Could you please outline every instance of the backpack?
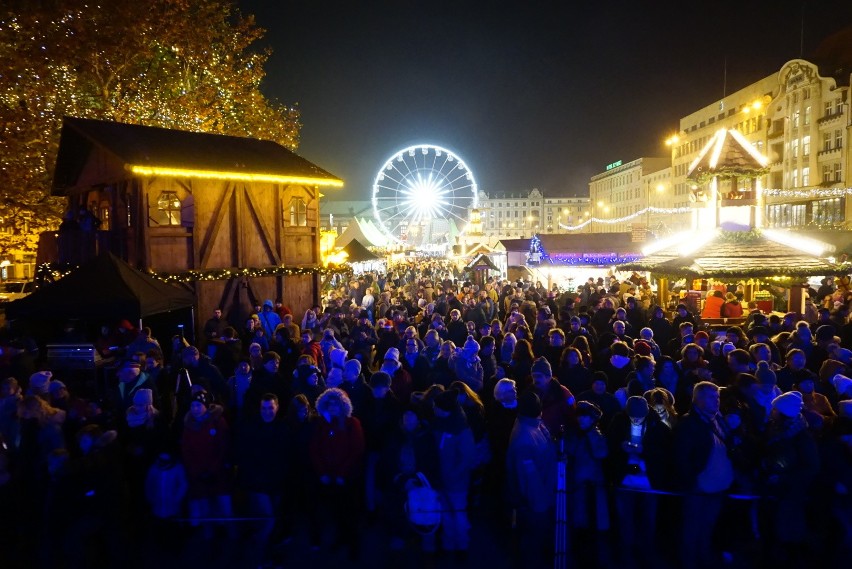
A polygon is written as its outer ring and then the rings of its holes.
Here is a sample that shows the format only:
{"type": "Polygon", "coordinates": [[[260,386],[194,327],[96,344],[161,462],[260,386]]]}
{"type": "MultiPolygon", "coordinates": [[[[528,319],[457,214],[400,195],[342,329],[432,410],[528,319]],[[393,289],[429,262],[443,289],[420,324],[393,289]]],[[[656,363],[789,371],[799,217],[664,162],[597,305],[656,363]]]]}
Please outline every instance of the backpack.
{"type": "Polygon", "coordinates": [[[424,475],[418,471],[415,478],[411,479],[407,485],[407,493],[405,508],[408,519],[415,531],[424,535],[428,535],[433,533],[440,527],[442,510],[438,492],[433,489],[424,475]]]}

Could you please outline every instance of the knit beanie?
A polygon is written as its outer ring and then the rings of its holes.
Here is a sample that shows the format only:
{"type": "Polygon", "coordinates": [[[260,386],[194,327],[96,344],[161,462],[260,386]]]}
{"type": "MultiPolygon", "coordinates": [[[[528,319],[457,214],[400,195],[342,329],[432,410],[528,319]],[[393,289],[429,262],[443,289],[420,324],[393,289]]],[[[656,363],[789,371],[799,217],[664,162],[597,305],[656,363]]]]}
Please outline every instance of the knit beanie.
{"type": "Polygon", "coordinates": [[[761,361],[757,363],[757,368],[754,374],[759,384],[764,385],[777,385],[777,377],[774,371],[769,366],[768,362],[764,361],[761,361]]]}
{"type": "Polygon", "coordinates": [[[384,360],[388,360],[399,361],[400,354],[398,348],[394,347],[390,347],[387,351],[384,356],[384,360]]]}
{"type": "Polygon", "coordinates": [[[824,382],[831,381],[834,376],[838,374],[843,374],[847,367],[840,361],[832,359],[827,359],[821,365],[818,374],[819,379],[824,382]]]}
{"type": "Polygon", "coordinates": [[[552,377],[552,369],[550,364],[547,359],[543,357],[539,357],[539,358],[535,360],[531,368],[531,374],[536,374],[536,373],[544,375],[548,377],[552,377]]]}
{"type": "Polygon", "coordinates": [[[150,389],[144,388],[139,390],[134,394],[133,401],[133,405],[144,406],[149,406],[153,405],[153,391],[150,389]]]}
{"type": "Polygon", "coordinates": [[[518,400],[518,414],[523,417],[536,418],[540,416],[542,411],[542,405],[539,397],[534,391],[528,390],[521,395],[518,400]]]}
{"type": "Polygon", "coordinates": [[[32,394],[47,394],[49,387],[48,387],[52,377],[52,372],[48,371],[40,371],[31,375],[29,381],[29,389],[32,394]]]}
{"type": "Polygon", "coordinates": [[[838,416],[852,419],[852,400],[846,400],[838,402],[838,416]]]}
{"type": "Polygon", "coordinates": [[[634,342],[634,350],[637,355],[644,356],[652,357],[652,352],[650,344],[642,340],[634,342]]]}
{"type": "Polygon", "coordinates": [[[852,379],[842,374],[837,373],[831,380],[839,396],[852,396],[852,379]]]}
{"type": "Polygon", "coordinates": [[[595,404],[588,401],[578,401],[576,409],[576,416],[589,416],[596,422],[600,420],[602,416],[602,410],[595,404]]]}
{"type": "Polygon", "coordinates": [[[468,336],[465,342],[463,347],[463,351],[469,355],[473,355],[478,353],[480,346],[472,336],[468,336]]]}
{"type": "Polygon", "coordinates": [[[630,418],[643,419],[649,414],[649,406],[645,398],[641,396],[632,396],[627,399],[625,410],[630,418]]]}
{"type": "Polygon", "coordinates": [[[383,371],[378,371],[373,373],[369,381],[370,387],[375,388],[379,388],[383,387],[388,388],[391,386],[391,376],[383,371]]]}
{"type": "Polygon", "coordinates": [[[52,380],[48,386],[48,390],[51,396],[55,396],[61,389],[67,389],[66,385],[62,381],[58,380],[52,380]]]}
{"type": "Polygon", "coordinates": [[[798,416],[801,412],[804,406],[802,395],[799,391],[792,391],[783,394],[772,400],[772,407],[785,416],[792,418],[798,416]]]}

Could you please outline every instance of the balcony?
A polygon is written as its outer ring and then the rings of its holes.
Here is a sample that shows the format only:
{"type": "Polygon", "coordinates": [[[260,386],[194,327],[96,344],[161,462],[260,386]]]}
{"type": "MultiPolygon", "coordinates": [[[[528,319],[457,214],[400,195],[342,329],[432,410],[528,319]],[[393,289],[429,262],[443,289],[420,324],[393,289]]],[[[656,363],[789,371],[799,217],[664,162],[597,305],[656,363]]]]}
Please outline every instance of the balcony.
{"type": "Polygon", "coordinates": [[[827,114],[817,120],[817,124],[821,126],[834,123],[835,121],[839,121],[842,117],[842,113],[838,112],[827,114]]]}
{"type": "Polygon", "coordinates": [[[770,139],[775,139],[783,136],[784,132],[784,128],[771,128],[767,133],[767,138],[770,139]]]}
{"type": "Polygon", "coordinates": [[[825,149],[819,152],[818,152],[817,156],[821,158],[824,157],[839,156],[842,146],[838,146],[833,148],[825,149]]]}

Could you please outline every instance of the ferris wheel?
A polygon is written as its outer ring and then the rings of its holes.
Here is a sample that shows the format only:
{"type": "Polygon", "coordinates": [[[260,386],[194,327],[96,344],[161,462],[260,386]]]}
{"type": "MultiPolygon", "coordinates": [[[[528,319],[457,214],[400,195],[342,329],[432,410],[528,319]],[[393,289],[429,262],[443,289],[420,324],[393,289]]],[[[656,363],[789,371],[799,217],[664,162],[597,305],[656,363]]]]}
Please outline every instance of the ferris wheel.
{"type": "Polygon", "coordinates": [[[432,248],[452,244],[453,237],[464,232],[469,221],[471,210],[477,207],[478,201],[477,185],[472,173],[463,160],[447,149],[432,145],[415,145],[397,152],[388,159],[377,173],[373,187],[372,203],[374,215],[380,228],[396,243],[422,248],[432,248]]]}

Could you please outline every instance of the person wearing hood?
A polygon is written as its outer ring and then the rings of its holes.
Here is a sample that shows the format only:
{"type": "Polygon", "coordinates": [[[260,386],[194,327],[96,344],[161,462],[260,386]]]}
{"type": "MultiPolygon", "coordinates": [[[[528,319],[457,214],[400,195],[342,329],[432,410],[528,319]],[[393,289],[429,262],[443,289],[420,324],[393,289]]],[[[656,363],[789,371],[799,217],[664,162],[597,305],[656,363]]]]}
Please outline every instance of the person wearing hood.
{"type": "Polygon", "coordinates": [[[462,348],[455,351],[450,360],[450,366],[456,378],[466,384],[475,392],[481,392],[484,381],[484,371],[479,356],[480,347],[473,336],[468,336],[462,348]]]}
{"type": "Polygon", "coordinates": [[[258,314],[260,324],[267,338],[272,338],[277,326],[282,323],[280,316],[275,312],[274,305],[271,299],[266,299],[263,304],[261,310],[258,314]]]}
{"type": "Polygon", "coordinates": [[[453,553],[462,560],[466,557],[469,546],[470,534],[470,525],[467,512],[468,493],[476,455],[474,438],[458,399],[460,394],[455,390],[449,389],[437,395],[433,401],[433,419],[431,423],[432,432],[438,448],[439,462],[439,473],[435,480],[430,481],[433,487],[439,492],[442,506],[441,527],[443,549],[449,553],[453,553]]]}
{"type": "Polygon", "coordinates": [[[324,513],[330,518],[339,541],[347,545],[350,561],[356,561],[359,554],[359,536],[356,530],[359,499],[365,451],[365,440],[360,420],[352,416],[353,408],[352,403],[344,390],[333,388],[328,389],[318,397],[316,407],[318,416],[309,445],[309,456],[318,484],[318,503],[312,525],[311,536],[312,546],[319,546],[322,533],[321,520],[324,513]]]}
{"type": "Polygon", "coordinates": [[[325,380],[321,371],[315,364],[313,358],[309,355],[303,355],[299,357],[296,368],[293,373],[293,378],[291,384],[292,394],[304,394],[312,404],[326,388],[325,380]]]}
{"type": "Polygon", "coordinates": [[[519,552],[523,557],[525,567],[542,567],[548,542],[552,539],[553,509],[556,502],[557,470],[556,466],[557,456],[551,433],[542,421],[542,403],[535,391],[525,391],[518,400],[518,418],[512,431],[506,458],[507,478],[507,490],[510,502],[516,508],[519,536],[519,552]]]}
{"type": "Polygon", "coordinates": [[[245,418],[247,395],[250,391],[253,378],[253,374],[250,361],[244,358],[238,362],[234,370],[234,375],[229,378],[227,382],[227,391],[228,395],[227,404],[228,418],[231,424],[236,425],[242,422],[245,418]]]}
{"type": "Polygon", "coordinates": [[[766,431],[767,442],[764,454],[763,471],[767,490],[777,499],[773,502],[766,502],[773,512],[775,543],[770,552],[770,562],[779,565],[792,561],[792,566],[804,566],[808,564],[804,557],[805,543],[808,538],[806,507],[811,497],[810,489],[819,471],[820,459],[816,443],[808,428],[807,422],[802,414],[804,406],[802,394],[795,390],[775,397],[771,403],[772,412],[766,431]]]}
{"type": "MultiPolygon", "coordinates": [[[[213,395],[201,389],[192,395],[189,412],[184,416],[184,427],[181,438],[181,451],[188,483],[189,517],[194,520],[194,525],[198,525],[202,518],[228,518],[232,513],[230,468],[228,462],[231,441],[229,427],[224,417],[223,407],[214,403],[213,395]]],[[[207,538],[212,537],[212,525],[204,524],[204,533],[207,538]]]]}

